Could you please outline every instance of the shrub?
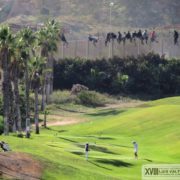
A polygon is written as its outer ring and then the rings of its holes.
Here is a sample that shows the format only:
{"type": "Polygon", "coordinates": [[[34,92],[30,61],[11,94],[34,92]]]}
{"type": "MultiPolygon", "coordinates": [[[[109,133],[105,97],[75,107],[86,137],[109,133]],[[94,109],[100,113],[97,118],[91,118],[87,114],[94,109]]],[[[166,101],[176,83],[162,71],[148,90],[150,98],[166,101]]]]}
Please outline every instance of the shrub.
{"type": "Polygon", "coordinates": [[[69,91],[63,90],[65,91],[54,91],[50,98],[50,103],[58,104],[62,104],[75,102],[75,98],[77,98],[69,93],[71,92],[69,91]]]}
{"type": "Polygon", "coordinates": [[[77,102],[78,103],[88,106],[103,106],[105,105],[107,101],[106,101],[105,97],[96,92],[92,91],[82,91],[76,96],[78,97],[77,102]]]}
{"type": "Polygon", "coordinates": [[[79,59],[64,59],[59,61],[55,63],[54,68],[54,88],[58,90],[59,89],[70,89],[72,85],[77,83],[82,84],[86,86],[90,89],[95,91],[108,93],[113,94],[140,95],[156,96],[156,98],[160,98],[164,96],[175,95],[180,95],[180,62],[178,59],[174,59],[170,60],[162,58],[158,55],[151,53],[147,55],[143,55],[136,57],[127,57],[124,59],[117,57],[110,59],[87,60],[79,59]]]}

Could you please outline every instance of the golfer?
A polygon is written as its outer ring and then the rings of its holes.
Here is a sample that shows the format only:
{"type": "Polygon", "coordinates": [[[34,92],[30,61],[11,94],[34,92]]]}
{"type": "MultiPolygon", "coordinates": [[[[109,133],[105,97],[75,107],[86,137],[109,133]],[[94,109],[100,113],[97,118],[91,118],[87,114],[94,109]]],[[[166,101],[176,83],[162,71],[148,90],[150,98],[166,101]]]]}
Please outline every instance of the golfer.
{"type": "Polygon", "coordinates": [[[85,157],[87,161],[88,159],[88,157],[89,145],[87,142],[85,145],[85,157]]]}
{"type": "Polygon", "coordinates": [[[134,141],[132,142],[134,146],[134,153],[135,159],[138,159],[138,146],[137,142],[134,141]]]}

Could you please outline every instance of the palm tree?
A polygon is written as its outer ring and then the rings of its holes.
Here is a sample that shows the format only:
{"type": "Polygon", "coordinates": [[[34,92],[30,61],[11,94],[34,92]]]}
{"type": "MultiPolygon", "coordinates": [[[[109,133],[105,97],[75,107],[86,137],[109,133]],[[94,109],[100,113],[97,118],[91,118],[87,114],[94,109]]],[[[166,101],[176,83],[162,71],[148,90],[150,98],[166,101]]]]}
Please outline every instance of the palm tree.
{"type": "Polygon", "coordinates": [[[34,107],[35,111],[34,117],[35,121],[35,133],[38,134],[39,134],[39,110],[38,106],[39,102],[38,97],[38,93],[40,85],[40,77],[38,72],[36,70],[33,75],[33,79],[32,81],[33,85],[32,86],[34,90],[35,98],[35,109],[34,107]]]}
{"type": "Polygon", "coordinates": [[[2,87],[3,93],[3,105],[4,123],[4,134],[7,135],[8,135],[9,131],[9,125],[10,103],[10,84],[9,67],[10,60],[9,53],[9,49],[11,44],[13,40],[12,34],[11,33],[9,27],[5,26],[1,26],[0,29],[0,58],[2,63],[3,75],[3,89],[2,87]]]}
{"type": "Polygon", "coordinates": [[[11,62],[10,75],[12,83],[13,89],[13,97],[15,106],[14,107],[15,117],[13,127],[14,125],[14,131],[18,130],[20,133],[22,130],[22,120],[20,107],[20,103],[19,86],[19,81],[20,73],[22,72],[23,66],[22,60],[20,58],[19,52],[15,42],[13,50],[11,53],[11,62]]]}
{"type": "Polygon", "coordinates": [[[34,105],[35,112],[34,116],[35,122],[35,133],[38,134],[39,134],[39,107],[38,109],[39,102],[38,93],[41,86],[41,79],[43,72],[44,69],[43,69],[45,61],[43,58],[37,56],[33,58],[32,58],[30,62],[31,63],[30,66],[32,76],[31,81],[31,86],[34,91],[35,99],[35,107],[34,105]]]}
{"type": "Polygon", "coordinates": [[[46,65],[46,71],[45,75],[44,80],[42,91],[42,99],[41,110],[44,111],[45,109],[46,103],[50,102],[49,101],[49,96],[51,92],[52,87],[53,75],[53,64],[54,59],[53,57],[53,53],[57,51],[57,43],[59,39],[59,25],[53,19],[52,21],[48,21],[45,25],[45,27],[41,28],[38,33],[38,37],[39,45],[41,48],[41,56],[45,58],[47,62],[46,65]],[[45,98],[46,95],[46,100],[45,98]]]}
{"type": "MultiPolygon", "coordinates": [[[[25,88],[26,106],[26,129],[30,130],[29,129],[30,123],[30,109],[29,100],[30,84],[29,75],[28,62],[30,58],[31,52],[33,48],[33,44],[35,43],[35,36],[33,32],[30,28],[24,28],[26,29],[22,29],[19,33],[19,39],[18,44],[21,50],[21,57],[24,63],[25,69],[25,88]]],[[[28,131],[27,133],[29,133],[28,131]]]]}

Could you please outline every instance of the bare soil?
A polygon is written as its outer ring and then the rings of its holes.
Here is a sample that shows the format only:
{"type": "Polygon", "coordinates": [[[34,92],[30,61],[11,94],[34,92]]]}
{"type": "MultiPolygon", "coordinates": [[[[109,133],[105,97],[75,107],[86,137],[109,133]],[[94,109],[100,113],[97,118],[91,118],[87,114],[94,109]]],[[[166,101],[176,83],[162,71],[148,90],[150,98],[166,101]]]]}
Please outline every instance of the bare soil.
{"type": "Polygon", "coordinates": [[[41,179],[42,172],[43,168],[41,164],[39,162],[29,155],[24,153],[10,152],[0,152],[0,179],[8,179],[13,180],[11,179],[24,180],[37,180],[41,179]]]}

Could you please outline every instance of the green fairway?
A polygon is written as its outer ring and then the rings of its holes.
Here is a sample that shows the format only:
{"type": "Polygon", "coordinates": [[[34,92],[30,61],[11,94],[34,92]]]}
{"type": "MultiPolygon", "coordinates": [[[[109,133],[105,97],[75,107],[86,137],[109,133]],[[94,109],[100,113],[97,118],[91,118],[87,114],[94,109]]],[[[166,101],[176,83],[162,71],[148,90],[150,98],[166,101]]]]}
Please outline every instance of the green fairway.
{"type": "Polygon", "coordinates": [[[100,180],[118,179],[127,180],[141,180],[141,166],[147,164],[166,164],[170,163],[175,164],[179,163],[180,157],[180,129],[180,97],[173,97],[146,103],[138,107],[130,108],[122,108],[96,109],[80,115],[83,118],[89,120],[75,125],[51,127],[47,129],[41,129],[41,134],[39,135],[32,134],[31,139],[19,138],[12,136],[1,136],[0,139],[9,143],[13,151],[26,152],[32,154],[44,164],[44,173],[42,179],[56,180],[62,180],[67,179],[72,180],[91,180],[95,179],[100,180]],[[139,159],[135,161],[133,153],[133,146],[132,141],[136,140],[139,146],[139,159]],[[84,151],[84,146],[87,141],[90,145],[90,149],[88,162],[85,160],[84,151]]]}

